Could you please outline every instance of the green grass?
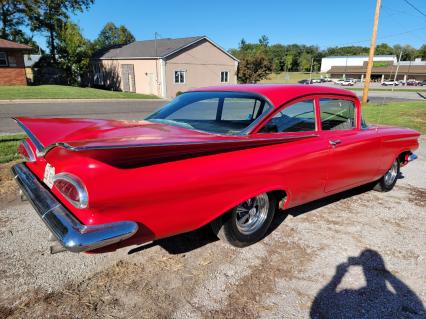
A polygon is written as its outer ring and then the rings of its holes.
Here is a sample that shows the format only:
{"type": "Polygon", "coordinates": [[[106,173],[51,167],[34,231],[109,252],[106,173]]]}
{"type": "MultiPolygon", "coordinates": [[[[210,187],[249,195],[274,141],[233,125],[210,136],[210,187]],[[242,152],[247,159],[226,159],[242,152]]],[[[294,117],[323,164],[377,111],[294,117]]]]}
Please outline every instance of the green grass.
{"type": "MultiPolygon", "coordinates": [[[[308,72],[283,72],[278,74],[274,73],[270,74],[267,78],[259,82],[262,83],[270,83],[268,84],[279,83],[277,84],[283,83],[287,84],[296,83],[300,80],[307,79],[309,79],[310,76],[308,72]]],[[[312,79],[319,78],[322,76],[325,77],[326,73],[312,73],[312,79]]]]}
{"type": "Polygon", "coordinates": [[[20,142],[26,136],[23,134],[16,134],[12,135],[8,135],[0,136],[0,163],[6,163],[20,158],[20,157],[17,152],[17,148],[20,142]]]}
{"type": "Polygon", "coordinates": [[[362,112],[367,123],[391,125],[415,129],[423,134],[426,134],[426,101],[424,102],[394,102],[382,105],[380,104],[367,104],[362,106],[362,112]]]}
{"type": "Polygon", "coordinates": [[[0,86],[0,100],[32,99],[123,99],[139,99],[158,98],[157,96],[125,92],[120,92],[89,88],[85,88],[69,86],[53,85],[41,85],[37,86],[0,86]]]}

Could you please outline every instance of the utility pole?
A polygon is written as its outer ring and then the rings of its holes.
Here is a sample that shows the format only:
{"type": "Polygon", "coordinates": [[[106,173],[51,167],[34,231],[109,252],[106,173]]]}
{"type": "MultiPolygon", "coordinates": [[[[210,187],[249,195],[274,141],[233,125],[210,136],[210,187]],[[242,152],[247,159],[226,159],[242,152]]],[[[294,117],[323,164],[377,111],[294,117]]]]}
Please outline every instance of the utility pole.
{"type": "Polygon", "coordinates": [[[400,52],[399,59],[398,59],[396,71],[394,77],[394,84],[392,86],[392,93],[394,90],[395,84],[397,77],[399,69],[400,63],[402,56],[402,49],[400,52]]]}
{"type": "Polygon", "coordinates": [[[314,58],[312,58],[311,61],[310,73],[309,84],[311,84],[312,77],[313,65],[314,58]]]}
{"type": "Polygon", "coordinates": [[[375,45],[377,33],[379,19],[381,3],[381,0],[376,0],[376,4],[374,20],[372,36],[370,46],[369,57],[367,67],[366,75],[365,79],[363,92],[362,103],[367,103],[368,97],[368,92],[370,83],[373,64],[374,55],[375,49],[375,45]]]}

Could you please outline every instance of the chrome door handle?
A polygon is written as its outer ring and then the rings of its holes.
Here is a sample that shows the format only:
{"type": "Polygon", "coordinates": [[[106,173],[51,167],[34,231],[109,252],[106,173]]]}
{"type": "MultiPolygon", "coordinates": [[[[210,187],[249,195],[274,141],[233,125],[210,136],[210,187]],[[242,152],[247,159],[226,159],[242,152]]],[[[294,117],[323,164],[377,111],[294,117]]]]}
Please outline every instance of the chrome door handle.
{"type": "Polygon", "coordinates": [[[334,147],[342,142],[340,141],[342,140],[337,140],[339,139],[335,140],[329,140],[330,145],[332,145],[334,147]]]}

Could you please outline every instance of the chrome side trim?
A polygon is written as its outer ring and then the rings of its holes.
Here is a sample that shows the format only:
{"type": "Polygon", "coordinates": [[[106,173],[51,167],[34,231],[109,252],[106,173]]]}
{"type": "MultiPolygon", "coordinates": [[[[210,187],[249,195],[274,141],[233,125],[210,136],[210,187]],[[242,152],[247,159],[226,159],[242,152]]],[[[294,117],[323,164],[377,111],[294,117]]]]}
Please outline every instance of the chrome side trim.
{"type": "Polygon", "coordinates": [[[44,153],[45,154],[50,150],[55,147],[59,146],[71,151],[76,151],[74,152],[83,151],[95,150],[116,149],[141,148],[160,147],[178,146],[189,145],[203,145],[216,144],[239,143],[256,144],[256,142],[271,142],[271,144],[275,144],[282,143],[288,141],[292,141],[316,137],[320,134],[310,134],[308,135],[292,135],[270,138],[244,139],[236,139],[201,142],[187,142],[179,143],[157,144],[140,144],[120,145],[98,146],[75,147],[66,143],[61,142],[49,145],[45,148],[44,153]]]}
{"type": "Polygon", "coordinates": [[[27,135],[30,139],[36,148],[37,152],[37,154],[39,157],[44,150],[44,146],[43,145],[28,128],[20,121],[16,118],[11,118],[16,121],[16,122],[20,127],[27,135]]]}
{"type": "Polygon", "coordinates": [[[115,222],[113,223],[89,226],[83,225],[45,188],[25,165],[21,163],[13,166],[11,170],[20,187],[42,220],[64,248],[72,252],[80,252],[92,250],[120,242],[134,235],[138,229],[137,223],[130,221],[115,222]]]}
{"type": "Polygon", "coordinates": [[[24,141],[21,142],[26,151],[28,155],[27,163],[28,162],[35,162],[36,160],[35,154],[34,153],[32,149],[28,143],[28,142],[24,140],[24,141]]]}

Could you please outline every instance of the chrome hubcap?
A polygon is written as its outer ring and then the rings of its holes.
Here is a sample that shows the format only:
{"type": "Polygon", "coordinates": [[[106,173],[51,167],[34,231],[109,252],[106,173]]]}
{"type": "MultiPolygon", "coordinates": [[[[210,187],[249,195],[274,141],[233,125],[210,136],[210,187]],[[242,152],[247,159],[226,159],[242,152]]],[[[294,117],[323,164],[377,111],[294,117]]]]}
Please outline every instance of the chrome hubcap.
{"type": "Polygon", "coordinates": [[[269,200],[267,194],[263,193],[240,204],[236,209],[236,224],[238,229],[241,233],[245,235],[249,235],[253,233],[259,229],[263,224],[267,217],[269,209],[269,200]]]}
{"type": "Polygon", "coordinates": [[[391,167],[386,173],[384,177],[384,183],[387,185],[392,185],[392,184],[395,180],[397,178],[398,170],[398,164],[396,160],[395,160],[391,167]]]}

